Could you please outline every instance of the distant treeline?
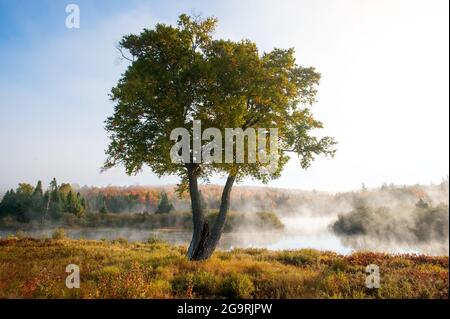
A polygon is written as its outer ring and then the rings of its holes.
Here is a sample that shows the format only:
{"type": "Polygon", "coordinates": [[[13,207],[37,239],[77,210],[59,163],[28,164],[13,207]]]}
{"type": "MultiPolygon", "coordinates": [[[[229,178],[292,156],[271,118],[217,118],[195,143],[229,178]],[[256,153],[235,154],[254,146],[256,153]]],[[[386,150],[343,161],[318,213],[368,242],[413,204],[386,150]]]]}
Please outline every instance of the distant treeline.
{"type": "MultiPolygon", "coordinates": [[[[145,229],[160,228],[179,228],[188,229],[192,227],[192,217],[188,208],[176,211],[165,189],[152,189],[145,192],[130,192],[129,188],[100,191],[86,188],[80,189],[65,183],[59,185],[54,178],[45,192],[41,180],[35,186],[25,183],[20,183],[16,190],[11,190],[6,193],[0,203],[0,228],[19,229],[27,225],[49,223],[64,226],[89,227],[128,227],[145,229]]],[[[237,212],[231,211],[225,225],[225,231],[231,231],[237,227],[247,224],[256,226],[260,229],[281,229],[285,226],[273,212],[237,212]]],[[[210,223],[216,218],[218,210],[205,199],[204,192],[200,192],[201,203],[210,223]]],[[[180,203],[184,198],[174,197],[174,193],[169,191],[172,199],[178,200],[177,207],[183,207],[180,203]]]]}
{"type": "Polygon", "coordinates": [[[20,183],[16,189],[12,189],[7,191],[0,202],[0,218],[8,217],[20,222],[25,223],[33,221],[57,221],[64,217],[64,218],[71,221],[71,216],[75,218],[91,220],[95,218],[90,215],[97,214],[101,215],[136,212],[138,206],[144,215],[150,212],[157,214],[165,214],[174,210],[174,207],[170,201],[166,193],[162,192],[155,196],[151,196],[150,191],[146,194],[143,202],[138,194],[112,194],[87,192],[85,188],[82,194],[80,189],[74,189],[74,187],[67,183],[58,184],[55,178],[50,183],[49,188],[44,191],[42,182],[38,181],[35,187],[27,183],[20,183]]]}
{"type": "MultiPolygon", "coordinates": [[[[64,183],[59,185],[54,178],[47,190],[43,190],[41,181],[34,186],[25,183],[19,184],[18,188],[7,192],[0,203],[0,218],[8,216],[23,222],[34,220],[58,220],[64,217],[68,219],[74,218],[95,220],[101,217],[90,215],[138,214],[147,215],[168,213],[173,211],[182,212],[190,212],[189,194],[185,193],[179,196],[175,186],[155,187],[136,186],[124,187],[109,186],[105,187],[80,187],[64,183]]],[[[438,184],[402,186],[391,184],[385,184],[377,188],[368,188],[363,185],[359,190],[347,192],[334,193],[263,187],[251,187],[239,186],[233,189],[231,196],[231,210],[237,212],[274,212],[279,216],[298,215],[333,215],[350,212],[356,209],[355,202],[363,200],[367,206],[372,208],[385,207],[391,209],[395,213],[399,207],[413,208],[420,199],[432,206],[436,206],[443,203],[448,205],[448,177],[438,184]]],[[[223,186],[218,185],[201,185],[201,203],[206,212],[212,213],[218,210],[223,186]]]]}
{"type": "Polygon", "coordinates": [[[26,183],[21,183],[16,190],[8,190],[0,203],[0,217],[11,216],[21,222],[28,222],[34,220],[59,219],[65,213],[71,214],[79,218],[83,217],[87,208],[86,202],[79,192],[75,192],[70,184],[65,183],[58,185],[56,179],[52,179],[49,189],[44,192],[41,181],[39,181],[35,187],[26,183]]]}
{"type": "MultiPolygon", "coordinates": [[[[231,210],[251,212],[266,211],[272,211],[282,215],[309,213],[321,215],[328,215],[353,210],[355,199],[360,198],[364,199],[368,206],[374,207],[385,206],[393,207],[403,205],[413,207],[418,200],[422,199],[432,205],[437,205],[443,202],[448,204],[448,177],[438,184],[422,185],[403,185],[385,184],[377,188],[367,188],[363,184],[359,190],[335,193],[316,191],[309,191],[264,187],[258,187],[238,186],[233,189],[231,196],[231,210]]],[[[141,213],[145,212],[152,213],[156,211],[161,197],[161,193],[165,193],[176,211],[190,211],[189,194],[184,193],[180,198],[175,190],[175,186],[156,187],[140,186],[122,187],[111,186],[102,188],[96,187],[80,187],[80,193],[86,198],[89,208],[93,211],[98,211],[105,205],[110,213],[137,212],[141,213]]],[[[213,211],[219,209],[221,194],[223,186],[219,185],[200,185],[203,206],[208,210],[213,211]]]]}

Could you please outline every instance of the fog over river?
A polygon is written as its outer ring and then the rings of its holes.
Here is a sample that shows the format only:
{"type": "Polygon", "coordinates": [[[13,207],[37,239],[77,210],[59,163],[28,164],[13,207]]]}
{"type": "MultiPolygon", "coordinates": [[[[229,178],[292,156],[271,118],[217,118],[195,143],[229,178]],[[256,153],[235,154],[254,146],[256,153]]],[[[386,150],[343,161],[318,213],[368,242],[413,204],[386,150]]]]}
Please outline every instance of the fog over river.
{"type": "MultiPolygon", "coordinates": [[[[382,241],[365,236],[339,237],[330,229],[330,225],[336,220],[336,216],[297,216],[280,218],[285,226],[285,230],[263,231],[243,226],[232,232],[223,234],[219,249],[228,250],[235,248],[266,248],[272,250],[297,249],[308,248],[333,251],[342,254],[348,254],[353,252],[366,250],[393,253],[413,253],[433,255],[448,255],[449,244],[448,240],[443,243],[433,243],[419,244],[390,241],[382,241]]],[[[188,245],[192,234],[190,230],[172,229],[155,229],[147,230],[128,228],[64,228],[68,238],[77,239],[108,240],[124,238],[130,241],[146,241],[150,238],[157,238],[176,245],[188,245]]],[[[55,228],[45,228],[25,231],[27,235],[38,238],[51,237],[55,228]]],[[[0,235],[4,238],[16,232],[0,230],[0,235]]]]}

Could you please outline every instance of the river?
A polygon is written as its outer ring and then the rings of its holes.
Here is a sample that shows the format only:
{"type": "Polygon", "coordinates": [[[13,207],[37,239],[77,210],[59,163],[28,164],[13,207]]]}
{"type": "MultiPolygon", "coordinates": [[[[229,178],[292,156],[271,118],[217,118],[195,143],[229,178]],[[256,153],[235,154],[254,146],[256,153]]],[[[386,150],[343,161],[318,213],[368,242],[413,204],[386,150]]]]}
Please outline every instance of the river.
{"type": "MultiPolygon", "coordinates": [[[[230,233],[224,233],[219,244],[219,248],[225,250],[236,248],[266,248],[272,250],[297,249],[309,248],[332,251],[342,254],[349,254],[353,252],[366,250],[391,253],[413,253],[433,255],[448,255],[449,243],[438,243],[416,244],[392,242],[388,241],[384,242],[364,237],[341,238],[335,235],[328,227],[334,218],[330,217],[300,217],[299,216],[282,218],[286,229],[278,231],[263,231],[246,227],[230,233]]],[[[179,229],[155,229],[147,230],[128,228],[64,228],[67,236],[73,239],[112,240],[120,238],[124,238],[130,241],[147,241],[149,237],[157,238],[175,245],[187,245],[191,238],[191,231],[179,229]]],[[[26,234],[34,238],[50,237],[54,230],[53,228],[26,231],[26,234]]],[[[9,235],[14,235],[15,232],[0,230],[0,237],[5,238],[9,235]]]]}

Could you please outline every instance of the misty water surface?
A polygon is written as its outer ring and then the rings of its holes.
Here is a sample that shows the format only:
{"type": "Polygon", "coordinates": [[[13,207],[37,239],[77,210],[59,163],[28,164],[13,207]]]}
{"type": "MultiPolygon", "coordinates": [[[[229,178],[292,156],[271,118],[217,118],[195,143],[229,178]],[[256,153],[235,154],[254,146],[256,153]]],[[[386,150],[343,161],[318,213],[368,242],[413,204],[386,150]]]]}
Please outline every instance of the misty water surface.
{"type": "MultiPolygon", "coordinates": [[[[437,243],[417,244],[392,242],[388,241],[384,242],[365,237],[359,237],[341,238],[337,236],[330,230],[329,226],[337,217],[297,216],[281,218],[285,226],[285,230],[277,231],[264,231],[248,228],[240,228],[231,233],[224,233],[220,242],[220,249],[229,250],[235,248],[266,248],[272,250],[295,249],[309,248],[332,251],[342,254],[348,254],[353,252],[366,250],[393,253],[416,253],[434,255],[448,255],[449,242],[437,243]]],[[[130,241],[140,241],[144,242],[151,237],[160,239],[176,245],[188,245],[191,238],[191,231],[175,229],[157,229],[147,230],[127,228],[101,228],[75,229],[65,228],[66,235],[73,239],[114,240],[122,237],[130,241]]],[[[54,228],[27,231],[26,234],[33,237],[51,237],[54,228]]],[[[0,235],[4,238],[9,235],[14,235],[13,231],[0,230],[0,235]]]]}

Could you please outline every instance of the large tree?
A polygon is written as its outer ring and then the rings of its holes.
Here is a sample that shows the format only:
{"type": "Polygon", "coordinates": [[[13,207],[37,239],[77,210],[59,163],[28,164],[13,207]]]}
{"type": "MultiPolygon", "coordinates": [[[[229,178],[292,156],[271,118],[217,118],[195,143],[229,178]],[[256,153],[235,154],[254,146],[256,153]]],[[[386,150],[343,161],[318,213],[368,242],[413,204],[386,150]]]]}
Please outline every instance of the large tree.
{"type": "MultiPolygon", "coordinates": [[[[333,156],[335,141],[329,137],[319,138],[313,135],[313,130],[322,128],[322,124],[314,118],[309,108],[316,100],[316,89],[321,75],[311,67],[302,67],[296,64],[293,49],[276,49],[266,53],[260,53],[256,45],[249,40],[237,41],[214,39],[212,35],[217,21],[213,18],[202,19],[181,15],[176,26],[158,24],[152,29],[145,29],[140,35],[127,35],[120,42],[119,49],[125,59],[130,61],[128,68],[111,92],[111,98],[115,105],[114,114],[106,120],[106,126],[111,142],[106,152],[108,156],[104,169],[120,164],[124,166],[128,174],[136,174],[146,165],[159,175],[175,174],[181,177],[179,192],[189,191],[191,200],[193,220],[193,236],[188,252],[189,259],[198,260],[209,258],[218,244],[230,205],[230,194],[234,183],[247,176],[266,182],[279,176],[289,157],[289,151],[297,154],[302,168],[307,168],[318,154],[333,156]],[[217,128],[224,135],[225,128],[239,128],[243,129],[278,128],[278,144],[277,165],[275,170],[263,170],[267,165],[258,159],[254,164],[245,157],[244,163],[196,163],[197,154],[191,149],[188,162],[173,162],[169,154],[174,143],[169,137],[174,128],[184,128],[193,132],[193,120],[200,120],[202,129],[217,128]],[[209,225],[205,218],[198,186],[199,180],[207,180],[210,175],[218,173],[226,176],[219,213],[213,225],[209,225]]],[[[213,152],[226,152],[224,147],[213,152]]],[[[270,139],[268,134],[266,138],[268,145],[270,139]]],[[[244,139],[247,147],[249,141],[244,139]]]]}

